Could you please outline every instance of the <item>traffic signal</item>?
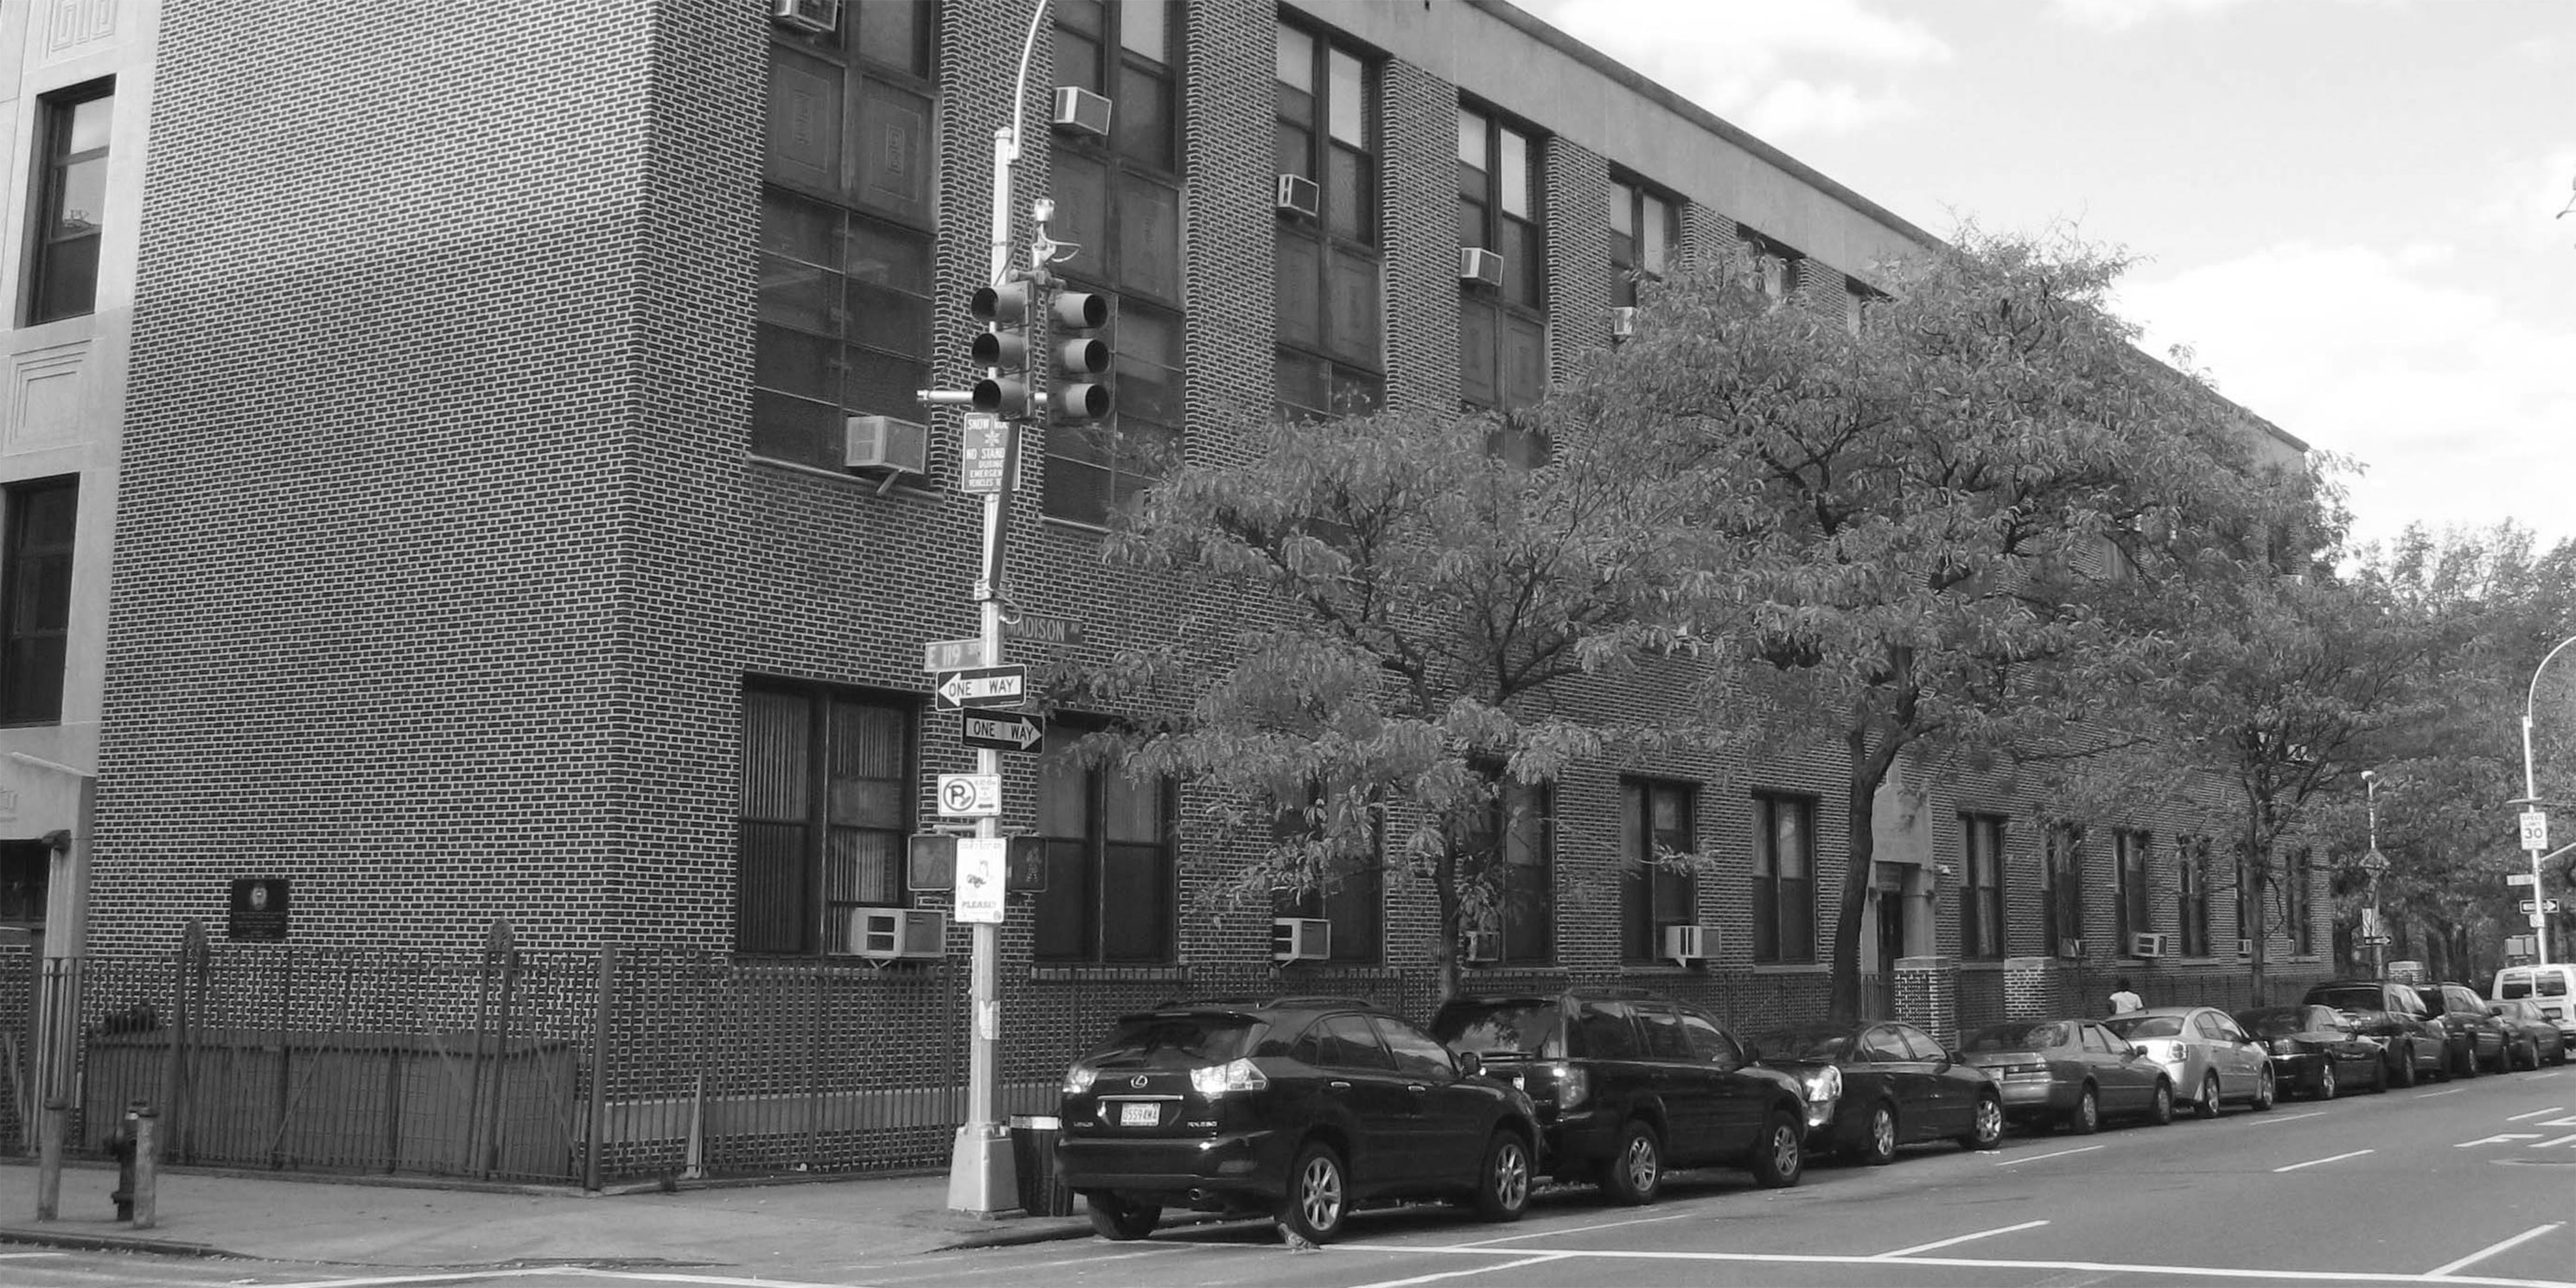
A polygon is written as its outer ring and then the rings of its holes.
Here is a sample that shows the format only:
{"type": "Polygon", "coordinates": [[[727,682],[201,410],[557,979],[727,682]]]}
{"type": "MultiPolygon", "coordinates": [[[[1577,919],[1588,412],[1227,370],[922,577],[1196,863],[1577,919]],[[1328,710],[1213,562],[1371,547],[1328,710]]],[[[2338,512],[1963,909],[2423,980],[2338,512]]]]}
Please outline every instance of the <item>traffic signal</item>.
{"type": "Polygon", "coordinates": [[[1109,344],[1095,333],[1109,323],[1109,302],[1099,294],[1064,290],[1055,296],[1051,313],[1056,330],[1054,387],[1048,401],[1053,422],[1060,424],[1087,424],[1109,415],[1113,398],[1105,377],[1115,359],[1109,344]]]}
{"type": "Polygon", "coordinates": [[[986,370],[971,389],[971,404],[975,410],[1015,420],[1028,418],[1031,408],[1030,319],[1033,284],[1024,280],[980,287],[971,300],[970,311],[977,320],[987,324],[986,331],[974,337],[970,351],[975,366],[986,370]]]}

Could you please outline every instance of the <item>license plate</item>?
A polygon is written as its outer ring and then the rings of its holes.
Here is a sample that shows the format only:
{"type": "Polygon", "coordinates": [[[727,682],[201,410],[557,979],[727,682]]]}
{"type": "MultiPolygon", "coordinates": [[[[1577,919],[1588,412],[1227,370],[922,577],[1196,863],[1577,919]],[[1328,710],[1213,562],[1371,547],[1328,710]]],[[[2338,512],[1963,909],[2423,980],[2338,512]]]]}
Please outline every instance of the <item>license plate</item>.
{"type": "Polygon", "coordinates": [[[1119,1125],[1127,1127],[1151,1127],[1159,1125],[1160,1105],[1153,1102],[1131,1102],[1120,1105],[1119,1125]]]}

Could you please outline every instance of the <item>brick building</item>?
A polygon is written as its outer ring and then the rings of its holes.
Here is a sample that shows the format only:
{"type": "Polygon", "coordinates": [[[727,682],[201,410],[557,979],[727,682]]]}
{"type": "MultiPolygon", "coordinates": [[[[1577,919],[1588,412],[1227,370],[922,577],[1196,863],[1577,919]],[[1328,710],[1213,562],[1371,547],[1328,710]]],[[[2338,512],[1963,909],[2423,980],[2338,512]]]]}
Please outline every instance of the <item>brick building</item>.
{"type": "MultiPolygon", "coordinates": [[[[61,0],[2,17],[18,237],[0,257],[12,313],[0,423],[0,922],[40,933],[81,907],[98,960],[161,952],[191,918],[221,930],[241,882],[285,883],[290,942],[395,952],[476,945],[497,918],[531,949],[626,947],[903,970],[854,954],[869,912],[941,909],[945,895],[905,889],[903,839],[932,820],[931,779],[974,763],[929,697],[922,642],[971,635],[979,505],[956,490],[958,422],[912,393],[968,383],[966,303],[989,254],[990,151],[1031,23],[1027,4],[673,0],[540,6],[459,0],[359,25],[247,0],[61,0]],[[922,456],[852,467],[860,417],[926,424],[922,456]]],[[[1026,615],[1078,621],[1085,655],[1157,637],[1170,592],[1099,559],[1101,523],[1148,478],[1133,444],[1178,442],[1212,460],[1276,408],[1513,406],[1612,334],[1638,274],[1741,244],[1785,300],[1840,318],[1868,292],[1871,267],[1939,244],[1862,196],[1503,3],[1054,2],[1033,43],[1020,194],[1052,197],[1072,279],[1115,300],[1118,410],[1108,430],[1030,443],[1017,496],[1009,595],[1026,615]],[[1056,121],[1060,86],[1113,105],[1105,135],[1056,121]]],[[[1531,910],[1478,950],[1490,979],[1636,978],[1756,1019],[1821,1005],[1841,866],[1840,764],[1808,761],[1578,772],[1551,787],[1523,848],[1531,910]],[[1720,871],[1623,898],[1618,863],[1654,839],[1717,848],[1720,871]],[[1703,927],[1701,960],[1666,957],[1665,925],[1703,927]]],[[[1890,794],[1864,959],[1887,1005],[1954,1020],[2100,996],[2138,930],[2168,934],[2167,993],[2220,996],[2245,973],[2233,895],[2195,861],[2214,820],[2163,815],[2101,820],[2076,844],[2009,785],[1907,770],[1890,794]]],[[[1265,910],[1210,915],[1193,902],[1226,862],[1194,834],[1192,791],[1009,756],[1006,823],[1050,839],[1050,882],[1003,929],[1016,1081],[1041,1083],[1100,1011],[1180,991],[1329,984],[1423,1002],[1427,900],[1401,884],[1278,909],[1334,924],[1327,960],[1274,963],[1265,910]]],[[[2328,915],[2312,873],[2269,953],[2284,974],[2322,973],[2328,915]]],[[[925,1041],[958,1017],[914,1015],[925,1041]]]]}

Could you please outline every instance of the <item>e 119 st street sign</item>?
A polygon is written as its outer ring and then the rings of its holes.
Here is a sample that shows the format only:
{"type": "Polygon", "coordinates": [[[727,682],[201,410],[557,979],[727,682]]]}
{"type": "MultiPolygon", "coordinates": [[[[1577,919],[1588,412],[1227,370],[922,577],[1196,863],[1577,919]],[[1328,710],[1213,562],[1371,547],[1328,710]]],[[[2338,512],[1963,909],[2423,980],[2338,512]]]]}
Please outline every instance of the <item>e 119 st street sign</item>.
{"type": "Polygon", "coordinates": [[[1017,707],[1024,701],[1026,690],[1026,667],[1011,665],[941,672],[934,687],[935,705],[938,710],[957,710],[972,708],[1017,707]]]}
{"type": "Polygon", "coordinates": [[[1014,711],[996,710],[963,710],[958,713],[960,742],[966,747],[1026,753],[1041,749],[1047,732],[1041,717],[1014,711]]]}

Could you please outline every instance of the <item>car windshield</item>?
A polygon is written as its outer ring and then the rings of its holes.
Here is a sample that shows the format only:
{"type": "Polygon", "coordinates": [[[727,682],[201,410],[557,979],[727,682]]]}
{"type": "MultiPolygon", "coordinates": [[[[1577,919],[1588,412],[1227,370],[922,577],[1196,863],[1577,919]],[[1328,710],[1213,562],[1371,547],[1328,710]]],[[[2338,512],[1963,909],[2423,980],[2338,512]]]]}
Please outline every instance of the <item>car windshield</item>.
{"type": "Polygon", "coordinates": [[[2118,1017],[2105,1021],[2106,1026],[2121,1037],[2128,1039],[2175,1037],[2182,1033],[2182,1017],[2168,1015],[2118,1017]]]}
{"type": "Polygon", "coordinates": [[[2066,1043],[2066,1037],[2062,1025],[2052,1022],[1992,1025],[1973,1034],[1963,1048],[1969,1052],[1996,1052],[2044,1049],[2066,1043]]]}
{"type": "Polygon", "coordinates": [[[2308,1001],[2341,1010],[2381,1011],[2387,1009],[2385,997],[2377,987],[2358,987],[2319,990],[2311,993],[2308,1001]]]}
{"type": "Polygon", "coordinates": [[[1849,1058],[1853,1039],[1849,1031],[1838,1029],[1805,1029],[1774,1033],[1759,1040],[1756,1045],[1764,1060],[1819,1061],[1840,1061],[1849,1058]]]}
{"type": "Polygon", "coordinates": [[[2276,1007],[2235,1012],[2235,1018],[2240,1025],[2256,1036],[2269,1037],[2288,1035],[2305,1030],[2307,1013],[2302,1007],[2276,1007]]]}
{"type": "Polygon", "coordinates": [[[1558,1042],[1560,1011],[1554,1003],[1535,1001],[1468,1001],[1454,1001],[1441,1008],[1431,1024],[1431,1035],[1454,1051],[1553,1058],[1562,1054],[1558,1042]]]}
{"type": "Polygon", "coordinates": [[[1248,1053],[1267,1024],[1247,1015],[1195,1013],[1140,1015],[1123,1018],[1109,1037],[1084,1058],[1095,1067],[1165,1067],[1227,1063],[1248,1053]]]}

